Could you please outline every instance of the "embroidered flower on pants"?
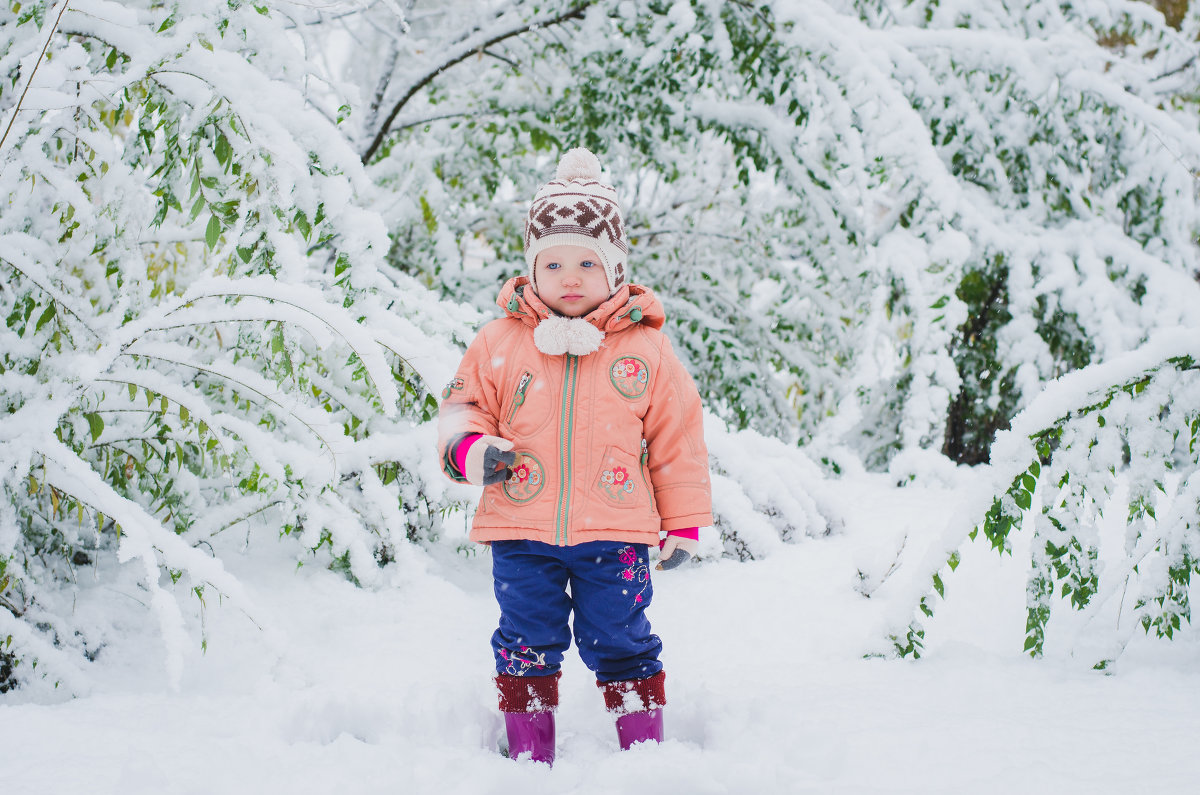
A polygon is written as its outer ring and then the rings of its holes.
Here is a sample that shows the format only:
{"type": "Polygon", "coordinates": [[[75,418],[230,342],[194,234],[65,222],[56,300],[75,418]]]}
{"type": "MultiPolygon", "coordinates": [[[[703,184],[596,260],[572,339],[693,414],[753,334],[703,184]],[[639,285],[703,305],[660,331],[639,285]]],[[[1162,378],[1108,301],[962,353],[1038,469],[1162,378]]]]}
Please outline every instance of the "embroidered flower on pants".
{"type": "Polygon", "coordinates": [[[620,576],[625,582],[641,584],[641,588],[634,596],[633,601],[635,605],[642,603],[644,599],[644,594],[650,583],[649,569],[644,559],[638,556],[636,549],[632,546],[625,546],[618,551],[618,560],[627,567],[621,571],[620,576]]]}

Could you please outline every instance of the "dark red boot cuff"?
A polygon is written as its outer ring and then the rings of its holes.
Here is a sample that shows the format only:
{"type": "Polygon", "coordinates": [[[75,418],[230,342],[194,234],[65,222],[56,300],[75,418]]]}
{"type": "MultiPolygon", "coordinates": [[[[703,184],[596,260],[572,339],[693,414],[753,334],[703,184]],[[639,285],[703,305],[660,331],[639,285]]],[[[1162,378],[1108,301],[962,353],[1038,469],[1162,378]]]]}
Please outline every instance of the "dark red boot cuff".
{"type": "Polygon", "coordinates": [[[521,677],[504,674],[496,674],[495,681],[499,697],[499,708],[501,712],[516,713],[554,711],[558,705],[558,685],[561,671],[548,676],[529,676],[521,677]]]}
{"type": "Polygon", "coordinates": [[[597,682],[597,686],[602,690],[607,710],[620,715],[657,709],[665,706],[665,672],[661,672],[644,679],[624,680],[609,682],[597,682]]]}

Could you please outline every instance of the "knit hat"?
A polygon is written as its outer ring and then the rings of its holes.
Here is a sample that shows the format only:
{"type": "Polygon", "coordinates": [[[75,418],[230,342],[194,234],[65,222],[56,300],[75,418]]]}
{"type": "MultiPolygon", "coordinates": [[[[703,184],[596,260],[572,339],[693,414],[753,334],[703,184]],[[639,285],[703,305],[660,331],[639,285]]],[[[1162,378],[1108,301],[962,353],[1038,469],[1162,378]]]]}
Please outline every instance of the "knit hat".
{"type": "Polygon", "coordinates": [[[558,165],[555,178],[540,188],[534,197],[525,224],[524,246],[530,279],[536,289],[534,266],[537,254],[547,248],[558,245],[574,245],[595,250],[602,261],[611,295],[627,281],[628,244],[614,188],[600,181],[600,164],[595,155],[585,148],[575,148],[563,155],[558,165]]]}

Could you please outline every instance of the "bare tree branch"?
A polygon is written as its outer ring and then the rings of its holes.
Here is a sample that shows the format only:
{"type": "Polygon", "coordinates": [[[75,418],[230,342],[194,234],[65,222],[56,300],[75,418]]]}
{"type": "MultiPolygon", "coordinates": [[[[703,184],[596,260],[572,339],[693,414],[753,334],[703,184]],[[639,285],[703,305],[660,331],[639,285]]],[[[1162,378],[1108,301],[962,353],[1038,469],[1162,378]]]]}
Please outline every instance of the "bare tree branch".
{"type": "Polygon", "coordinates": [[[388,134],[395,119],[406,104],[422,89],[443,72],[475,54],[506,40],[523,34],[535,29],[549,27],[561,24],[571,19],[579,18],[588,7],[594,4],[595,0],[588,0],[550,19],[533,21],[510,30],[502,32],[482,42],[468,44],[445,61],[429,71],[415,81],[393,107],[372,141],[361,156],[363,164],[368,163],[382,145],[388,134]]]}

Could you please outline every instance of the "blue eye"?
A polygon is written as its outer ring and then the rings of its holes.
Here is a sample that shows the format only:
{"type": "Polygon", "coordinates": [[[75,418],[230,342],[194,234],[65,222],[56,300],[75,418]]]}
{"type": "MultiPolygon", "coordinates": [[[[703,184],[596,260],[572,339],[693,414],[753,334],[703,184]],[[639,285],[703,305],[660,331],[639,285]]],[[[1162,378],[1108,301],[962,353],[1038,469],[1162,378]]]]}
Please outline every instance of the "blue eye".
{"type": "Polygon", "coordinates": [[[584,261],[581,263],[581,267],[588,268],[595,267],[595,263],[591,261],[584,261]]]}
{"type": "Polygon", "coordinates": [[[552,270],[557,269],[560,267],[559,263],[554,262],[546,263],[546,270],[552,270]]]}

